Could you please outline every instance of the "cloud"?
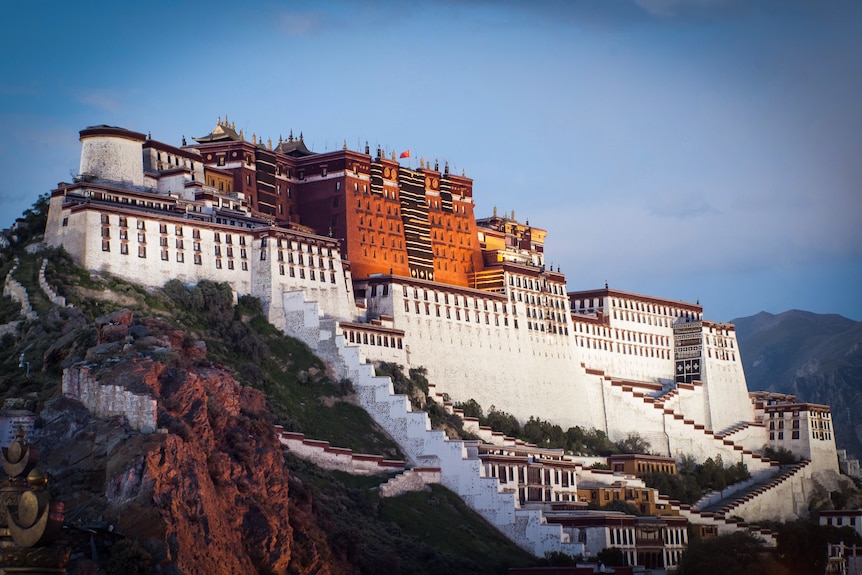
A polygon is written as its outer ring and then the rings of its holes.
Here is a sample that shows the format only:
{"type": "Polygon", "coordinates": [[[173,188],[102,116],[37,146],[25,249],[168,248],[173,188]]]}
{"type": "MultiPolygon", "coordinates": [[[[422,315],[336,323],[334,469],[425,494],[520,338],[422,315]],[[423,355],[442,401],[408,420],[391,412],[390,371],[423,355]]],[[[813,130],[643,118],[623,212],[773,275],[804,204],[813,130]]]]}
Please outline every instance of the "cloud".
{"type": "Polygon", "coordinates": [[[278,27],[285,33],[290,36],[307,36],[313,34],[321,29],[321,21],[320,14],[312,12],[294,12],[282,12],[278,18],[278,27]]]}
{"type": "Polygon", "coordinates": [[[84,105],[92,107],[105,112],[116,113],[120,112],[124,109],[124,105],[120,97],[115,91],[107,90],[93,90],[82,94],[77,97],[77,101],[84,105]]]}

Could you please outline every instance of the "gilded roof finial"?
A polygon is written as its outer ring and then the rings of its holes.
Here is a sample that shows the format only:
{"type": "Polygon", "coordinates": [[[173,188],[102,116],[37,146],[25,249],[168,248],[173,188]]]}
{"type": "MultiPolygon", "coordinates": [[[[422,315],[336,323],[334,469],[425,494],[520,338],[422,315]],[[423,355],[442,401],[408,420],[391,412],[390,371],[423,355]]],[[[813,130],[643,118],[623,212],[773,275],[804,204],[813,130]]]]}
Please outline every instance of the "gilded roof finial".
{"type": "Polygon", "coordinates": [[[272,150],[272,140],[270,137],[267,142],[267,145],[268,149],[272,150]]]}
{"type": "Polygon", "coordinates": [[[496,217],[497,217],[497,209],[496,204],[493,208],[493,216],[496,217]]]}
{"type": "Polygon", "coordinates": [[[289,142],[293,142],[294,141],[294,137],[293,135],[292,128],[289,133],[289,142]]]}
{"type": "Polygon", "coordinates": [[[239,133],[240,140],[244,141],[244,131],[241,129],[239,133]]]}
{"type": "Polygon", "coordinates": [[[233,122],[231,122],[231,129],[235,131],[235,123],[233,122]]]}
{"type": "Polygon", "coordinates": [[[282,136],[283,135],[279,134],[279,146],[283,141],[282,136]]]}
{"type": "Polygon", "coordinates": [[[299,140],[302,141],[303,139],[303,132],[301,131],[299,136],[299,140]]]}
{"type": "Polygon", "coordinates": [[[393,161],[397,161],[396,153],[394,149],[393,151],[392,149],[391,158],[393,161]]]}
{"type": "Polygon", "coordinates": [[[256,133],[253,133],[252,138],[252,144],[256,145],[257,141],[256,137],[256,133]]]}
{"type": "Polygon", "coordinates": [[[420,169],[424,169],[425,165],[424,164],[424,157],[420,157],[420,169]]]}
{"type": "Polygon", "coordinates": [[[222,121],[221,120],[221,116],[219,115],[217,119],[217,125],[221,125],[222,121]]]}

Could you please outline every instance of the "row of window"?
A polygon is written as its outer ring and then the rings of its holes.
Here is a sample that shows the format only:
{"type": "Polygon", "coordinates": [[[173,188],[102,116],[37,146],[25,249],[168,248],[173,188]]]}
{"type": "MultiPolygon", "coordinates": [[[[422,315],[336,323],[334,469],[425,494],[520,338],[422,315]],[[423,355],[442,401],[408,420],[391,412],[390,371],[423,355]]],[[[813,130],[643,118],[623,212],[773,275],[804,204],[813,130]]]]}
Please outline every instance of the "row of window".
{"type": "MultiPolygon", "coordinates": [[[[470,308],[470,299],[472,299],[474,310],[494,311],[498,311],[498,302],[491,301],[492,307],[489,309],[489,300],[481,299],[483,305],[479,307],[480,298],[476,297],[470,298],[456,294],[452,294],[452,303],[456,306],[461,306],[465,308],[470,308]]],[[[417,300],[421,299],[429,302],[432,295],[435,303],[440,303],[440,292],[423,288],[420,293],[420,289],[413,287],[412,292],[413,298],[417,300]]],[[[450,304],[450,294],[443,291],[443,303],[450,304]]],[[[402,286],[404,299],[409,297],[409,288],[406,286],[402,286]]],[[[501,304],[503,314],[507,313],[507,308],[506,304],[501,304]]],[[[388,286],[383,286],[385,290],[381,293],[385,297],[387,293],[388,286]]],[[[372,296],[376,295],[376,286],[372,286],[372,296]]]]}
{"type": "MultiPolygon", "coordinates": [[[[306,269],[302,267],[298,268],[298,272],[294,266],[290,265],[286,267],[284,264],[279,264],[279,274],[283,276],[287,275],[292,278],[296,278],[298,273],[299,279],[306,279],[306,269]]],[[[326,272],[322,271],[322,270],[316,273],[314,269],[308,269],[308,279],[312,281],[317,281],[319,277],[319,282],[326,283],[326,272]]],[[[331,284],[336,284],[336,276],[334,272],[329,272],[329,280],[331,284]]]]}
{"type": "Polygon", "coordinates": [[[626,355],[637,355],[641,357],[657,358],[662,359],[671,359],[671,353],[669,349],[663,348],[646,347],[616,342],[609,342],[606,340],[598,340],[587,337],[588,338],[578,337],[577,340],[580,347],[589,349],[609,351],[626,355]]]}
{"type": "MultiPolygon", "coordinates": [[[[431,316],[431,303],[424,303],[424,315],[431,316]]],[[[454,319],[460,321],[462,318],[462,308],[455,308],[455,312],[454,319]]],[[[421,314],[423,307],[417,300],[414,304],[415,314],[421,314]]],[[[445,315],[446,319],[452,319],[452,309],[448,304],[445,308],[445,315]]],[[[463,312],[463,317],[466,322],[471,322],[471,315],[469,310],[465,309],[463,312]]],[[[441,312],[442,306],[439,304],[435,304],[435,317],[442,317],[441,312]]],[[[404,300],[404,311],[410,313],[411,309],[410,300],[404,300]]],[[[490,321],[491,314],[485,311],[484,316],[484,323],[490,326],[491,320],[490,321]]],[[[477,310],[475,313],[475,323],[481,323],[482,314],[477,310]]],[[[500,326],[499,314],[494,313],[494,325],[500,326]]],[[[504,316],[503,321],[503,326],[508,326],[508,316],[504,316]]],[[[518,329],[518,323],[516,318],[514,321],[514,327],[518,329]]]]}
{"type": "Polygon", "coordinates": [[[380,347],[385,347],[403,349],[403,338],[361,331],[345,330],[345,335],[350,343],[362,344],[380,347]]]}

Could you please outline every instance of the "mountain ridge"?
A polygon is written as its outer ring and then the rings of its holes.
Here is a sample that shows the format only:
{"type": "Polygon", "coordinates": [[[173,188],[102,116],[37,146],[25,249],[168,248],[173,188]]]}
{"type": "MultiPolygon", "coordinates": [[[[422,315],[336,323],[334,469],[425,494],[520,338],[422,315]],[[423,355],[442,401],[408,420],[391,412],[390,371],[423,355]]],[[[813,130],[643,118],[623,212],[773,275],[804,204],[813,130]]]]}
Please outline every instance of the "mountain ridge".
{"type": "Polygon", "coordinates": [[[856,423],[862,420],[862,323],[837,314],[822,314],[794,309],[778,314],[763,312],[750,316],[734,319],[742,361],[749,389],[794,394],[800,401],[832,405],[836,442],[839,449],[845,449],[856,458],[862,456],[862,423],[856,423]]]}

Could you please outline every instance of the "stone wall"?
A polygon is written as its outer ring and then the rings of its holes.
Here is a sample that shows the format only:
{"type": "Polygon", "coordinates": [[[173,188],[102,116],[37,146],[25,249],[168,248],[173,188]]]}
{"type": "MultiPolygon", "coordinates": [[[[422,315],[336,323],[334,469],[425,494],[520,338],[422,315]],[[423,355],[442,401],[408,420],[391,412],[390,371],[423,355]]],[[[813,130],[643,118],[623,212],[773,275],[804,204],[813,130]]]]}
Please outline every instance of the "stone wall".
{"type": "Polygon", "coordinates": [[[302,433],[285,432],[281,426],[275,426],[276,434],[282,444],[290,451],[302,459],[309,461],[325,469],[337,470],[356,475],[373,475],[384,474],[402,471],[405,466],[405,461],[388,460],[379,455],[358,454],[349,449],[333,447],[326,441],[307,439],[302,433]]]}
{"type": "Polygon", "coordinates": [[[58,295],[51,285],[47,281],[45,275],[45,271],[48,263],[46,259],[42,259],[42,264],[40,268],[38,281],[41,288],[51,302],[55,305],[65,307],[66,303],[65,297],[58,295]]]}
{"type": "Polygon", "coordinates": [[[62,380],[62,391],[65,396],[78,400],[86,406],[90,412],[99,417],[107,417],[122,416],[126,418],[129,426],[141,432],[152,433],[157,427],[157,401],[149,396],[135,394],[130,392],[121,386],[100,384],[93,376],[87,367],[73,366],[64,370],[62,380]]]}
{"type": "Polygon", "coordinates": [[[416,467],[402,473],[391,479],[386,483],[380,486],[380,497],[394,497],[409,492],[426,490],[429,484],[439,484],[441,481],[441,470],[437,467],[416,467]]]}
{"type": "Polygon", "coordinates": [[[17,269],[19,261],[15,258],[13,266],[10,270],[5,280],[3,294],[18,302],[21,306],[21,313],[26,319],[31,320],[37,317],[36,312],[32,309],[27,292],[23,285],[13,278],[13,272],[17,269]]]}

